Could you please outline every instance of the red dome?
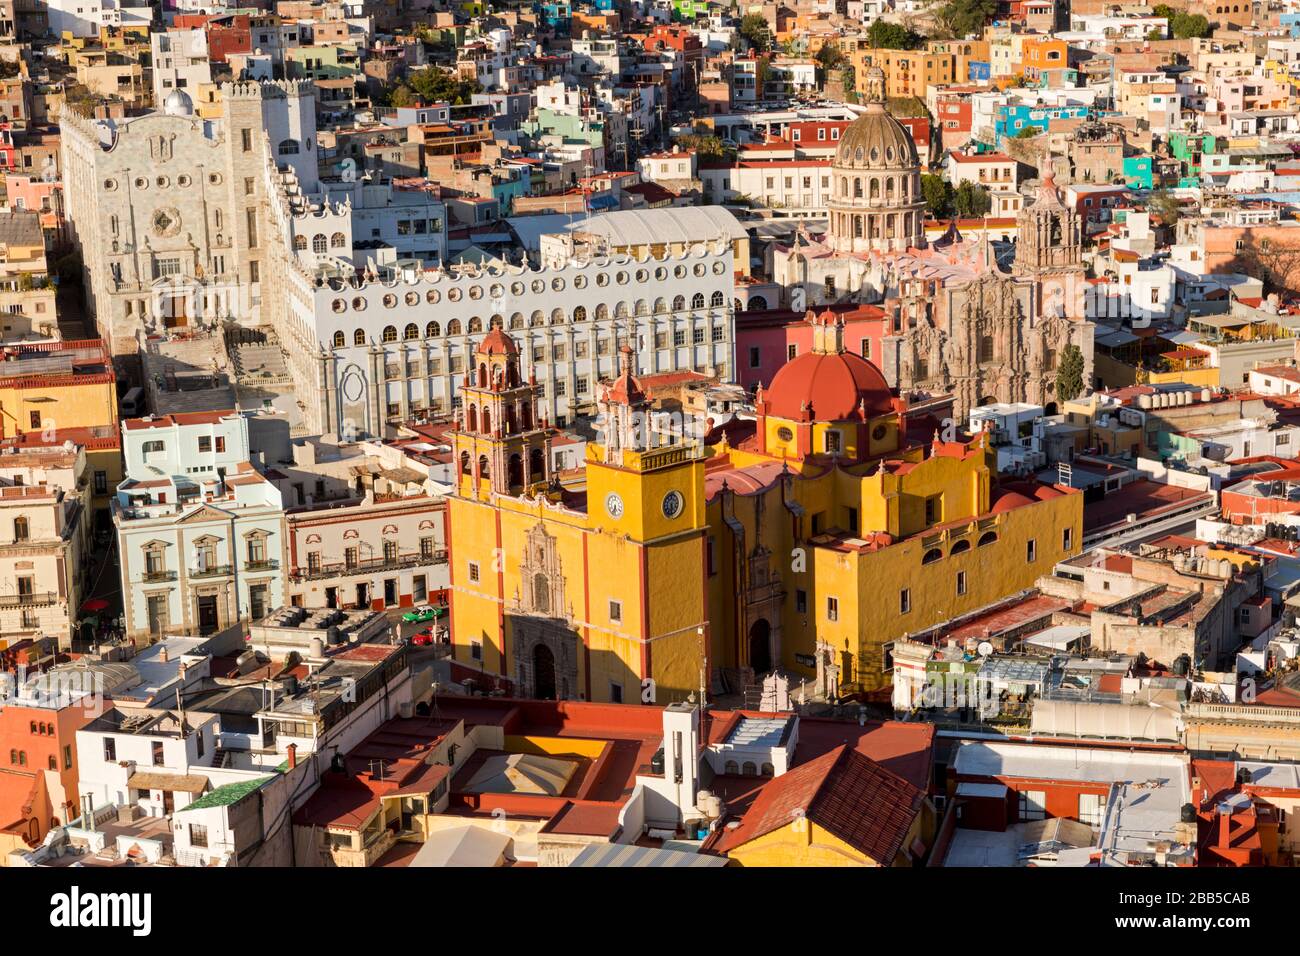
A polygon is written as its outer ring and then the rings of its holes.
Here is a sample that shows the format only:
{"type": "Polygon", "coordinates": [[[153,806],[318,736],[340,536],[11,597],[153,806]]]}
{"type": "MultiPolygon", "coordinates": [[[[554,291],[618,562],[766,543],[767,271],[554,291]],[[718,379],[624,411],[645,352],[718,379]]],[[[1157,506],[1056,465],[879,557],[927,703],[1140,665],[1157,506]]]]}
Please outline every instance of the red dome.
{"type": "Polygon", "coordinates": [[[493,326],[480,343],[475,353],[492,355],[497,354],[513,355],[518,354],[518,348],[513,339],[498,326],[493,326]]]}
{"type": "Polygon", "coordinates": [[[864,403],[867,418],[890,413],[893,409],[891,392],[883,375],[875,366],[855,353],[847,352],[830,353],[808,352],[795,358],[779,370],[764,395],[769,405],[767,415],[792,420],[804,420],[804,404],[811,405],[811,420],[824,422],[843,421],[855,417],[860,402],[864,403]]]}

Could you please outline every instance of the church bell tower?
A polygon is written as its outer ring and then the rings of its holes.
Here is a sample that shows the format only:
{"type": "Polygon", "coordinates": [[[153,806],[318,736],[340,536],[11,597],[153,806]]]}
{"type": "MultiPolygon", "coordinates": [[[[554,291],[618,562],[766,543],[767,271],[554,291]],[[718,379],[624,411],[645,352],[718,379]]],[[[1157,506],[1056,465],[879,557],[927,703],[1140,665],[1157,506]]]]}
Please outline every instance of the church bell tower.
{"type": "Polygon", "coordinates": [[[537,387],[534,381],[521,381],[518,346],[501,328],[492,328],[479,345],[461,387],[462,409],[454,440],[458,470],[458,489],[461,496],[489,500],[493,494],[517,496],[538,485],[547,486],[551,479],[549,428],[537,419],[537,387]]]}

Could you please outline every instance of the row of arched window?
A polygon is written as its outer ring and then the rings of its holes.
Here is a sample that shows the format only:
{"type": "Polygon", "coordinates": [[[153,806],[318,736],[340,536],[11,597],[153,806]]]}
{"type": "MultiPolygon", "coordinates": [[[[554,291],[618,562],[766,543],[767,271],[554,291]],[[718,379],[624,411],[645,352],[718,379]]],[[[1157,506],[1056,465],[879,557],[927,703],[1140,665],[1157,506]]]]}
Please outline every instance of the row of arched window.
{"type": "MultiPolygon", "coordinates": [[[[317,254],[325,254],[329,248],[338,249],[347,248],[347,239],[345,234],[341,232],[335,232],[327,239],[324,233],[316,233],[311,240],[312,251],[317,254]]],[[[299,251],[306,251],[308,242],[305,235],[295,235],[293,240],[294,250],[299,251]]]]}
{"type": "Polygon", "coordinates": [[[774,776],[774,768],[772,764],[765,762],[759,765],[751,761],[746,761],[742,764],[734,760],[729,760],[725,762],[724,772],[729,775],[762,776],[767,777],[774,776]]]}
{"type": "MultiPolygon", "coordinates": [[[[588,320],[588,310],[583,306],[576,306],[570,318],[561,308],[552,309],[549,316],[541,310],[533,311],[526,324],[524,314],[517,312],[512,314],[507,325],[503,315],[493,315],[488,322],[491,328],[508,328],[513,331],[529,328],[568,324],[569,317],[573,324],[581,324],[588,320]]],[[[419,340],[422,336],[418,323],[407,323],[401,330],[395,325],[385,326],[381,332],[381,341],[385,343],[419,340]]],[[[458,319],[449,320],[446,327],[446,335],[478,334],[484,331],[483,318],[474,315],[464,324],[458,319]]],[[[444,330],[438,321],[430,321],[424,325],[423,338],[440,338],[444,330]]],[[[610,315],[607,305],[601,304],[596,307],[594,317],[597,322],[609,321],[610,315]]],[[[357,328],[352,335],[354,345],[366,345],[369,338],[366,330],[357,328]]],[[[332,337],[333,347],[344,347],[348,343],[345,331],[337,330],[332,337]]],[[[614,318],[626,318],[630,316],[629,307],[625,301],[615,305],[614,318]]],[[[711,298],[710,307],[722,307],[726,299],[720,291],[711,298]]],[[[692,309],[706,309],[703,294],[697,294],[692,301],[692,309]]],[[[686,310],[684,297],[679,296],[674,302],[673,311],[686,310]]],[[[641,308],[646,304],[642,301],[635,304],[635,314],[640,316],[651,314],[641,308]]],[[[667,313],[668,309],[656,309],[656,314],[667,313]]],[[[764,300],[761,305],[751,304],[759,308],[767,308],[764,300]]]]}
{"type": "Polygon", "coordinates": [[[31,721],[30,726],[30,732],[35,735],[46,736],[53,736],[55,733],[55,725],[42,722],[31,721]]]}
{"type": "MultiPolygon", "coordinates": [[[[954,543],[948,553],[949,558],[969,551],[972,547],[969,540],[961,539],[954,543]]],[[[922,564],[930,564],[943,558],[943,551],[938,548],[933,548],[926,551],[922,558],[922,564]]],[[[978,539],[977,547],[983,547],[995,542],[999,539],[996,532],[990,531],[985,533],[978,539]]]]}
{"type": "MultiPolygon", "coordinates": [[[[523,459],[520,453],[513,453],[507,461],[507,485],[511,487],[522,486],[524,482],[523,459]]],[[[542,449],[534,448],[529,453],[528,460],[530,477],[532,481],[542,480],[545,476],[545,455],[542,449]]],[[[477,462],[477,478],[490,478],[489,458],[485,455],[480,455],[477,462]]],[[[460,456],[460,474],[473,477],[471,469],[472,460],[469,451],[463,451],[460,456]]]]}
{"type": "Polygon", "coordinates": [[[881,177],[844,176],[839,178],[838,195],[843,198],[861,199],[866,198],[874,200],[883,198],[887,201],[894,201],[897,183],[897,199],[905,203],[911,201],[911,175],[904,174],[897,177],[891,176],[883,177],[883,191],[881,177]]]}
{"type": "MultiPolygon", "coordinates": [[[[526,431],[532,428],[532,412],[528,403],[522,403],[517,421],[514,407],[507,406],[504,411],[503,432],[508,435],[516,433],[518,424],[519,428],[526,431]]],[[[484,406],[480,416],[476,404],[470,404],[467,408],[465,418],[466,430],[491,435],[493,423],[490,409],[484,406]]]]}

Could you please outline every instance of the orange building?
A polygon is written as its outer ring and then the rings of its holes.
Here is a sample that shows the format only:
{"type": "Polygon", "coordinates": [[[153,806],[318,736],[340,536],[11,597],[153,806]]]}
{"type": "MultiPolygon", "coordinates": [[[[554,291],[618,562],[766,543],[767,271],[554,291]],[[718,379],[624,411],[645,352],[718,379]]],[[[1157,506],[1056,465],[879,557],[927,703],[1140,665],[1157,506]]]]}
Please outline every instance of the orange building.
{"type": "MultiPolygon", "coordinates": [[[[6,700],[0,708],[0,867],[10,852],[38,846],[50,829],[79,816],[76,734],[105,709],[105,698],[97,694],[75,694],[62,691],[52,694],[27,694],[20,689],[17,695],[6,700]]],[[[13,679],[14,670],[44,655],[38,642],[23,642],[0,652],[5,677],[13,679]]]]}
{"type": "Polygon", "coordinates": [[[1069,46],[1065,41],[1049,37],[1035,39],[1026,39],[1022,46],[1021,69],[1026,80],[1032,82],[1053,71],[1068,68],[1068,56],[1069,46]]]}

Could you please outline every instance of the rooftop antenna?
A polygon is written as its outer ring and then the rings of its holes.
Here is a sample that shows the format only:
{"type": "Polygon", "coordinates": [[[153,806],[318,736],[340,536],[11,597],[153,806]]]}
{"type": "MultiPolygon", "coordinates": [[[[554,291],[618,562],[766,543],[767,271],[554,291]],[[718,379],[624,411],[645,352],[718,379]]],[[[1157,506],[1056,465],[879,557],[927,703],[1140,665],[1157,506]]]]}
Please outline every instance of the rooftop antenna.
{"type": "Polygon", "coordinates": [[[179,714],[180,733],[183,741],[186,736],[186,722],[183,697],[181,688],[179,682],[176,691],[177,707],[179,714]]]}

